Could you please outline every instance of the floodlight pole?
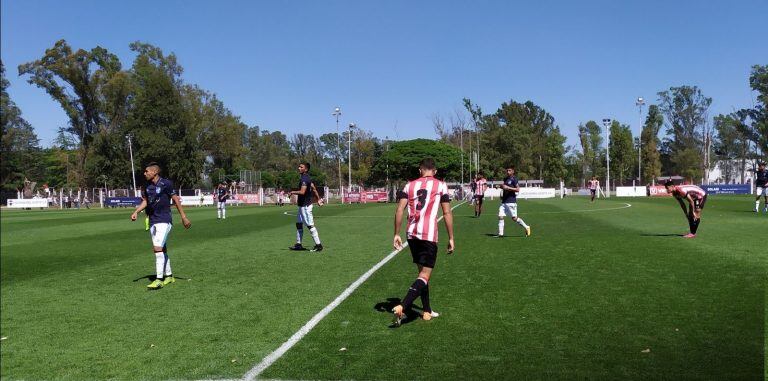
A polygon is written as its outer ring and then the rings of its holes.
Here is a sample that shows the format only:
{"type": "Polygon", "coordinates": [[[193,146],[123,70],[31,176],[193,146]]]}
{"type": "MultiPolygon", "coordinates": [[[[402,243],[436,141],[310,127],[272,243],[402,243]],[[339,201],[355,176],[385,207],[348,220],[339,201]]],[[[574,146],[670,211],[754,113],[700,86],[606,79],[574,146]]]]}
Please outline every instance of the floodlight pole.
{"type": "Polygon", "coordinates": [[[133,157],[132,150],[132,135],[127,133],[126,137],[128,142],[131,165],[131,169],[133,184],[133,188],[134,192],[133,196],[136,197],[137,189],[136,185],[135,170],[133,157]]]}
{"type": "Polygon", "coordinates": [[[642,141],[641,139],[643,126],[642,123],[642,109],[645,104],[644,97],[638,97],[636,101],[636,106],[638,106],[639,112],[639,122],[640,130],[638,138],[638,182],[642,184],[641,171],[641,147],[642,141]]]}
{"type": "Polygon", "coordinates": [[[341,148],[339,126],[339,117],[342,115],[340,107],[336,107],[332,114],[336,119],[337,143],[337,145],[338,171],[339,188],[339,192],[341,199],[342,204],[343,202],[343,189],[341,169],[341,154],[340,150],[341,148]]]}
{"type": "Polygon", "coordinates": [[[602,120],[606,130],[606,162],[607,166],[606,179],[606,187],[607,191],[606,194],[606,198],[610,198],[610,157],[609,153],[610,149],[610,131],[611,119],[606,118],[602,120]]]}
{"type": "Polygon", "coordinates": [[[351,184],[351,141],[352,129],[356,127],[356,123],[349,123],[348,128],[349,126],[348,141],[348,193],[352,193],[351,184]]]}

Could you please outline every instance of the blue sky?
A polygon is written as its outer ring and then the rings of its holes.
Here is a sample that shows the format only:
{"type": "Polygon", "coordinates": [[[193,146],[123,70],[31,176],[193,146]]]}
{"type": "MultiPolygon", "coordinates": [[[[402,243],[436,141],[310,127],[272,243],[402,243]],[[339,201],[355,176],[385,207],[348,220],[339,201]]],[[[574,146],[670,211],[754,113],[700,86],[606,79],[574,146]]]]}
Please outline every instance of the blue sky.
{"type": "Polygon", "coordinates": [[[139,39],[175,53],[184,69],[183,79],[215,93],[246,123],[265,129],[319,134],[336,130],[331,112],[338,104],[342,109],[342,127],[351,121],[379,136],[404,139],[435,136],[430,117],[436,113],[448,114],[461,107],[461,98],[468,97],[489,113],[503,102],[531,100],[551,113],[571,144],[577,144],[576,128],[579,123],[610,117],[630,124],[636,133],[639,116],[634,100],[640,95],[653,103],[658,92],[675,85],[698,85],[713,101],[711,116],[751,105],[754,97],[747,84],[751,65],[768,63],[767,1],[537,1],[95,1],[2,0],[1,4],[0,53],[12,86],[8,92],[46,145],[50,144],[58,127],[67,124],[65,114],[44,92],[17,76],[17,65],[39,58],[57,39],[66,39],[73,47],[89,49],[99,45],[118,55],[126,68],[134,58],[127,45],[139,39]]]}

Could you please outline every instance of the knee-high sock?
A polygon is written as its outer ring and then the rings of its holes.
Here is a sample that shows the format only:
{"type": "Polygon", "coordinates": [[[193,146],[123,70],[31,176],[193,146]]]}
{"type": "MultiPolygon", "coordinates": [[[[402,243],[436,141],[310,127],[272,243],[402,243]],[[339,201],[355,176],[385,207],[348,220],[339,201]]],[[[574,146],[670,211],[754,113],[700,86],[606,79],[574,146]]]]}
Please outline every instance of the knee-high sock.
{"type": "Polygon", "coordinates": [[[303,237],[303,224],[299,223],[296,224],[297,231],[296,235],[297,239],[297,243],[301,244],[303,237]]]}
{"type": "Polygon", "coordinates": [[[528,228],[528,224],[527,226],[524,221],[520,218],[517,218],[517,223],[524,228],[528,228]]]}
{"type": "Polygon", "coordinates": [[[167,246],[163,248],[164,257],[165,261],[163,262],[165,263],[164,270],[164,274],[166,277],[172,275],[172,273],[170,261],[167,250],[167,246]]]}
{"type": "Polygon", "coordinates": [[[421,293],[420,297],[421,299],[424,312],[429,312],[431,313],[432,311],[429,298],[429,285],[427,284],[421,289],[421,293]]]}
{"type": "Polygon", "coordinates": [[[698,228],[701,220],[700,218],[698,219],[696,219],[692,220],[691,225],[691,232],[692,234],[696,234],[698,228]]]}
{"type": "Polygon", "coordinates": [[[217,218],[221,218],[221,209],[219,208],[217,208],[217,218]]]}
{"type": "Polygon", "coordinates": [[[410,309],[412,305],[414,300],[421,295],[421,290],[427,285],[427,281],[421,278],[417,278],[410,287],[402,303],[404,310],[410,309]]]}
{"type": "MultiPolygon", "coordinates": [[[[758,198],[755,202],[755,212],[758,212],[759,210],[760,201],[758,198]]],[[[766,205],[768,205],[767,203],[766,205]]]]}
{"type": "Polygon", "coordinates": [[[164,277],[165,261],[165,256],[162,250],[154,253],[155,255],[156,275],[156,279],[163,279],[164,277]]]}
{"type": "Polygon", "coordinates": [[[310,232],[315,244],[317,245],[321,244],[318,231],[317,231],[316,227],[313,226],[309,228],[309,230],[310,232]]]}
{"type": "Polygon", "coordinates": [[[222,218],[226,218],[226,210],[224,207],[222,210],[222,218]]]}
{"type": "Polygon", "coordinates": [[[498,235],[501,236],[504,234],[504,220],[502,219],[500,219],[498,223],[498,235]]]}

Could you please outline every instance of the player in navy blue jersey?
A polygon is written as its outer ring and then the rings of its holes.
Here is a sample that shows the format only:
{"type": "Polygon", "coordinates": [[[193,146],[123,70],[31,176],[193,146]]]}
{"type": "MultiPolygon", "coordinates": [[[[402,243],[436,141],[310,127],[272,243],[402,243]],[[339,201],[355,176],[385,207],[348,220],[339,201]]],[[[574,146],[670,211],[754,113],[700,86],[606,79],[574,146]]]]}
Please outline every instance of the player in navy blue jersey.
{"type": "Polygon", "coordinates": [[[190,228],[191,224],[182,207],[180,198],[177,194],[171,181],[160,177],[160,167],[155,163],[150,163],[145,167],[144,175],[148,183],[142,192],[142,201],[131,215],[131,220],[136,221],[139,212],[146,209],[149,218],[150,232],[155,257],[156,279],[147,286],[150,289],[158,289],[176,281],[172,273],[167,250],[167,239],[172,227],[172,219],[170,205],[174,203],[181,217],[182,222],[185,228],[190,228]]]}
{"type": "Polygon", "coordinates": [[[230,196],[230,192],[227,186],[226,182],[222,181],[219,185],[215,191],[215,195],[217,202],[217,219],[226,219],[226,203],[230,196]]]}
{"type": "Polygon", "coordinates": [[[323,250],[323,246],[320,240],[318,231],[314,224],[313,211],[313,195],[320,205],[322,205],[322,201],[309,174],[310,163],[301,163],[298,167],[300,178],[298,190],[289,192],[292,195],[297,195],[297,202],[298,210],[296,226],[296,244],[289,249],[294,250],[305,250],[302,244],[303,234],[303,226],[306,225],[310,232],[315,244],[314,248],[310,251],[319,252],[323,250]]]}
{"type": "Polygon", "coordinates": [[[506,177],[501,186],[502,190],[503,190],[501,203],[498,214],[499,218],[498,229],[498,233],[497,237],[504,237],[504,217],[508,216],[519,225],[524,228],[527,236],[531,236],[531,228],[522,219],[518,217],[517,204],[516,200],[517,194],[520,190],[517,178],[514,176],[515,172],[514,166],[508,166],[506,169],[506,177]]]}
{"type": "Polygon", "coordinates": [[[755,173],[756,182],[755,180],[756,189],[755,212],[759,212],[760,198],[763,197],[765,202],[764,207],[764,212],[768,213],[768,170],[765,163],[761,162],[758,166],[758,168],[755,173]]]}

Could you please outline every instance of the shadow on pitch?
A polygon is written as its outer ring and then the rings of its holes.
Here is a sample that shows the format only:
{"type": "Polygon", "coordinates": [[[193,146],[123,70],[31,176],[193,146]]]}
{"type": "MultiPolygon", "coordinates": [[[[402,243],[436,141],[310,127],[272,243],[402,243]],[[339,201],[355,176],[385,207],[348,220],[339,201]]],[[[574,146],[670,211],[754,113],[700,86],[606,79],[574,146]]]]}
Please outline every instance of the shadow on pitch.
{"type": "Polygon", "coordinates": [[[685,235],[683,234],[641,234],[641,236],[652,237],[682,237],[685,235]]]}
{"type": "Polygon", "coordinates": [[[497,234],[493,233],[485,233],[484,235],[488,237],[497,238],[525,238],[524,236],[520,236],[518,235],[512,236],[506,235],[499,237],[497,234]]]}
{"type": "MultiPolygon", "coordinates": [[[[374,309],[377,311],[388,314],[392,315],[392,309],[397,305],[401,304],[401,298],[387,298],[387,300],[383,302],[379,302],[375,304],[374,309]]],[[[406,311],[406,315],[405,319],[401,322],[401,326],[407,324],[419,319],[421,316],[421,312],[414,311],[414,308],[420,310],[418,311],[423,311],[421,307],[414,305],[412,309],[406,311]]],[[[390,325],[389,328],[397,328],[393,325],[390,325]]]]}
{"type": "MultiPolygon", "coordinates": [[[[143,279],[146,279],[150,281],[151,282],[157,279],[155,274],[151,274],[149,275],[143,276],[133,280],[133,282],[137,282],[143,279]]],[[[188,280],[189,278],[180,277],[175,275],[174,274],[174,278],[178,280],[188,280]]]]}

